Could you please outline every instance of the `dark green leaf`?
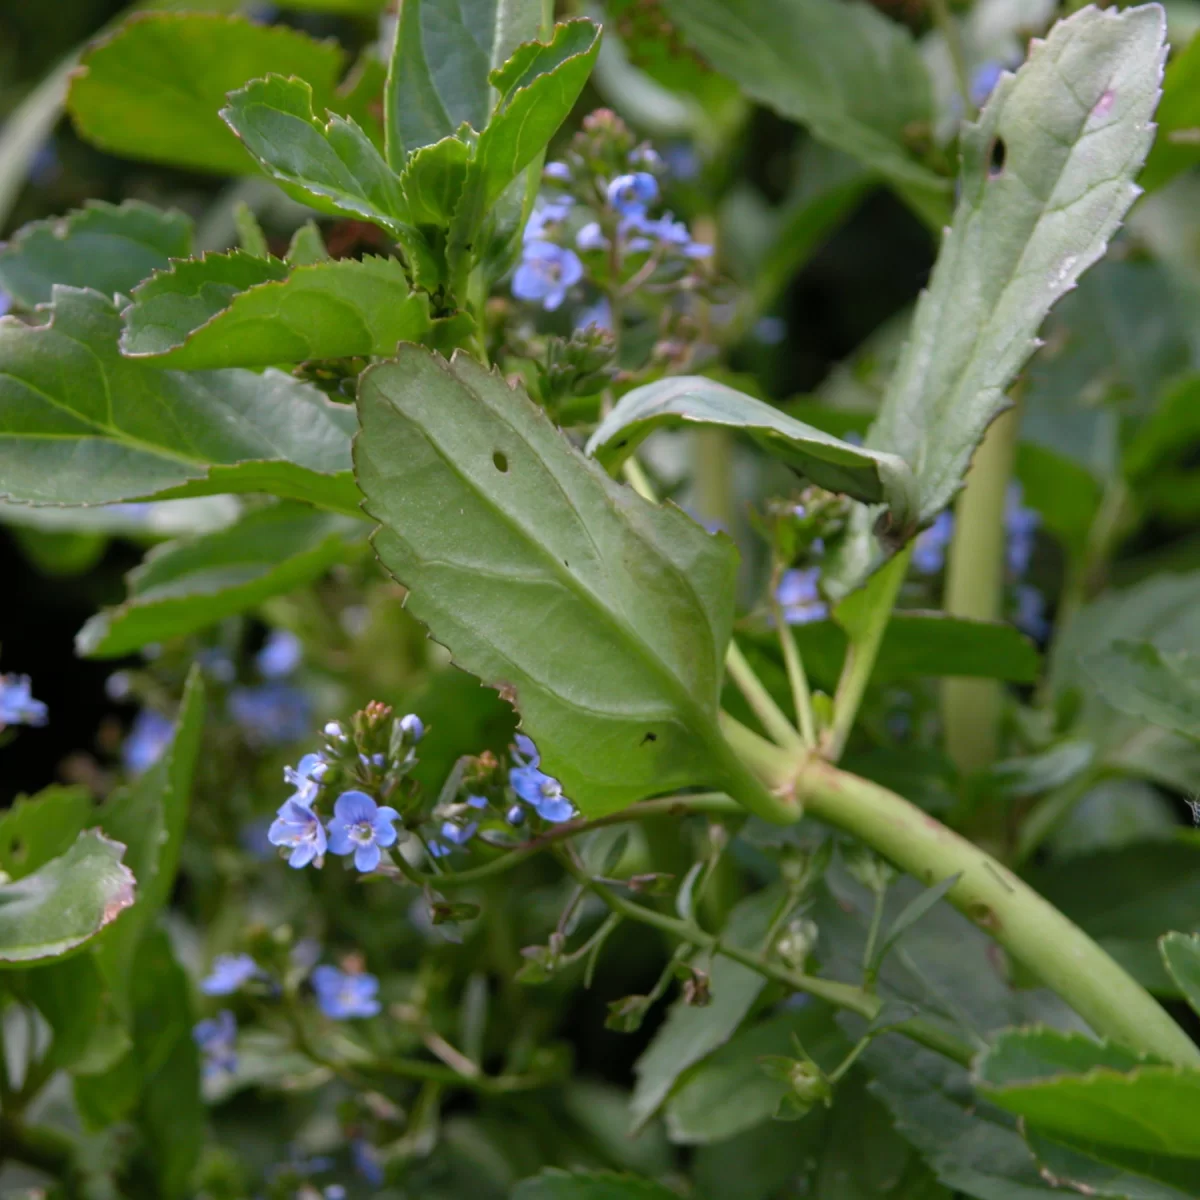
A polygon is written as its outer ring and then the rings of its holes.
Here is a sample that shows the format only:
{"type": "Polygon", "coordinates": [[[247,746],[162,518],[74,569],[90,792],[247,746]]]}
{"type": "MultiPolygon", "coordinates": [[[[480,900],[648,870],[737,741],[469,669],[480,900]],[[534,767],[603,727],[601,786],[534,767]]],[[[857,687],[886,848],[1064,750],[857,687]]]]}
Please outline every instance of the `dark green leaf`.
{"type": "Polygon", "coordinates": [[[1037,1159],[1043,1175],[1062,1187],[1070,1188],[1086,1196],[1114,1197],[1118,1200],[1189,1200],[1200,1193],[1200,1164],[1194,1159],[1184,1159],[1158,1154],[1146,1154],[1104,1144],[1049,1137],[1036,1131],[1027,1131],[1027,1140],[1037,1159]]]}
{"type": "Polygon", "coordinates": [[[1163,89],[1163,98],[1157,113],[1158,135],[1139,180],[1142,187],[1148,191],[1162,186],[1179,173],[1200,160],[1200,139],[1196,133],[1200,123],[1200,36],[1193,35],[1189,43],[1174,55],[1166,70],[1163,89]]]}
{"type": "Polygon", "coordinates": [[[85,788],[51,786],[31,797],[19,797],[0,819],[0,869],[11,879],[20,879],[66,852],[92,816],[94,809],[91,797],[85,788]]]}
{"type": "Polygon", "coordinates": [[[1105,700],[1120,711],[1193,738],[1200,737],[1200,658],[1187,651],[1162,652],[1151,643],[1121,640],[1085,656],[1083,666],[1105,700]]]}
{"type": "Polygon", "coordinates": [[[91,288],[105,295],[127,294],[144,278],[168,265],[169,259],[188,256],[192,250],[192,219],[176,210],[162,211],[129,199],[118,206],[95,200],[66,216],[34,222],[23,227],[0,250],[0,284],[19,305],[29,308],[50,302],[53,283],[91,288]]]}
{"type": "Polygon", "coordinates": [[[452,651],[458,663],[513,699],[549,770],[585,813],[610,811],[652,792],[728,777],[733,765],[716,726],[716,705],[730,625],[735,554],[728,540],[708,534],[677,510],[652,506],[578,454],[527,397],[459,352],[450,364],[416,347],[403,347],[396,361],[369,368],[360,385],[361,432],[355,443],[356,468],[370,514],[381,524],[374,541],[383,564],[410,590],[406,606],[452,651]]]}
{"type": "Polygon", "coordinates": [[[610,1172],[568,1172],[549,1167],[537,1176],[521,1181],[512,1191],[512,1200],[677,1200],[677,1193],[655,1182],[630,1175],[621,1175],[610,1172]]]}
{"type": "Polygon", "coordinates": [[[1200,1071],[1146,1064],[1131,1052],[1074,1035],[1034,1029],[1001,1032],[974,1068],[979,1086],[992,1102],[1023,1118],[1029,1125],[1052,1136],[1059,1135],[1073,1141],[1094,1141],[1148,1154],[1200,1158],[1200,1127],[1194,1119],[1200,1099],[1200,1071]]]}
{"type": "Polygon", "coordinates": [[[1172,931],[1159,940],[1159,947],[1166,969],[1194,1011],[1200,1015],[1200,934],[1187,935],[1172,931]]]}
{"type": "Polygon", "coordinates": [[[125,847],[93,829],[80,834],[69,850],[18,881],[0,885],[0,966],[24,965],[59,956],[84,944],[134,903],[135,878],[128,866],[122,864],[125,847]]]}
{"type": "Polygon", "coordinates": [[[498,97],[488,80],[492,71],[502,66],[519,45],[537,38],[542,14],[541,0],[487,0],[469,5],[449,5],[436,0],[408,0],[400,9],[385,96],[388,160],[399,171],[409,153],[454,134],[464,122],[478,132],[485,128],[498,97]]]}
{"type": "Polygon", "coordinates": [[[661,428],[715,426],[739,430],[756,440],[765,450],[817,484],[831,491],[843,492],[865,502],[886,504],[894,513],[898,525],[904,525],[916,500],[912,474],[906,464],[890,455],[864,450],[799,422],[773,406],[702,376],[681,376],[644,385],[627,393],[591,436],[586,449],[612,473],[650,433],[661,428]]]}
{"type": "Polygon", "coordinates": [[[349,475],[349,441],[355,424],[352,411],[328,401],[318,391],[280,373],[233,370],[188,374],[124,359],[116,346],[121,321],[113,306],[96,292],[56,287],[53,316],[47,325],[27,326],[14,321],[0,322],[0,487],[7,498],[33,504],[102,504],[161,495],[191,495],[235,491],[268,491],[356,514],[358,494],[349,475]]]}
{"type": "Polygon", "coordinates": [[[1101,498],[1101,487],[1094,475],[1078,462],[1062,453],[1023,439],[1016,449],[1016,477],[1022,489],[1023,503],[1038,512],[1047,531],[1057,537],[1070,552],[1082,553],[1101,498]]]}
{"type": "Polygon", "coordinates": [[[227,366],[262,366],[315,359],[392,354],[400,341],[419,341],[431,328],[427,296],[412,292],[401,264],[396,259],[372,257],[323,262],[290,270],[279,260],[253,259],[238,252],[175,264],[169,271],[156,275],[134,291],[133,305],[124,311],[121,350],[126,356],[153,358],[158,365],[186,370],[201,370],[227,366]]]}
{"type": "Polygon", "coordinates": [[[254,173],[254,163],[217,116],[228,92],[272,72],[304,78],[322,106],[334,104],[335,89],[346,56],[334,41],[319,42],[286,26],[255,24],[243,18],[199,13],[140,13],[123,24],[116,32],[87,51],[71,83],[67,104],[80,135],[110,153],[225,174],[254,173]]]}
{"type": "Polygon", "coordinates": [[[914,925],[929,913],[932,908],[945,896],[961,877],[960,873],[952,875],[932,886],[921,891],[906,904],[895,917],[879,943],[869,963],[869,969],[876,969],[899,939],[914,925]]]}
{"type": "Polygon", "coordinates": [[[81,656],[117,657],[149,644],[201,630],[230,615],[252,609],[272,596],[285,594],[322,575],[331,565],[346,558],[350,541],[365,529],[361,522],[292,503],[285,502],[253,510],[227,529],[159,546],[128,576],[129,597],[123,604],[93,616],[77,634],[76,649],[81,656]]]}
{"type": "Polygon", "coordinates": [[[770,1121],[724,1141],[697,1146],[693,1160],[693,1172],[698,1196],[705,1200],[777,1200],[797,1180],[808,1175],[822,1152],[828,1127],[824,1109],[815,1111],[799,1123],[770,1121]]]}
{"type": "Polygon", "coordinates": [[[29,971],[24,980],[29,996],[54,1033],[47,1066],[71,1070],[73,1074],[95,1074],[109,1071],[131,1049],[132,1041],[129,1032],[116,1014],[108,987],[93,955],[82,953],[29,971]]]}

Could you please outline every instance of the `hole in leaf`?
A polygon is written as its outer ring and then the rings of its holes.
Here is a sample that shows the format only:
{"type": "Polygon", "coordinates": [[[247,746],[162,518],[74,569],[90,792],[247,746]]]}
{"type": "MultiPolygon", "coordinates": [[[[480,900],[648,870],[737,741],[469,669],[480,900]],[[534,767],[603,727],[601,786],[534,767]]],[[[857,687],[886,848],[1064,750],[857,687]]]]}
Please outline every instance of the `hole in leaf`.
{"type": "Polygon", "coordinates": [[[1002,174],[1004,169],[1006,156],[1006,146],[1003,138],[997,137],[992,142],[989,158],[989,178],[995,178],[1002,174]]]}
{"type": "Polygon", "coordinates": [[[641,740],[640,745],[644,745],[648,743],[655,742],[657,739],[657,735],[653,732],[647,732],[641,740]]]}
{"type": "Polygon", "coordinates": [[[497,470],[505,474],[508,470],[508,461],[506,455],[500,451],[496,451],[493,455],[493,462],[497,470]]]}
{"type": "Polygon", "coordinates": [[[16,863],[20,863],[25,859],[27,852],[27,848],[24,841],[21,837],[17,836],[12,839],[9,848],[9,855],[11,860],[16,863]]]}

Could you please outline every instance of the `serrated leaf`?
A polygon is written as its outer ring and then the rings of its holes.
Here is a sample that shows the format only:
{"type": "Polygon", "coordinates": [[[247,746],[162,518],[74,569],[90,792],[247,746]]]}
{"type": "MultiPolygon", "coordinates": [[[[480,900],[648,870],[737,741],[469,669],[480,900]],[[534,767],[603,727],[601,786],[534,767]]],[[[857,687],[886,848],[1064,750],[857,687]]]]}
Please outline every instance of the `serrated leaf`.
{"type": "Polygon", "coordinates": [[[368,513],[380,523],[374,542],[383,564],[409,589],[407,606],[453,654],[457,662],[514,701],[541,752],[544,768],[562,781],[566,794],[587,813],[609,812],[650,793],[724,777],[737,768],[716,727],[716,703],[732,614],[733,546],[723,537],[709,535],[677,509],[651,506],[575,451],[528,398],[460,352],[449,363],[416,347],[402,347],[396,361],[369,368],[360,384],[356,469],[368,513]]]}
{"type": "Polygon", "coordinates": [[[1130,1052],[1076,1035],[1036,1029],[1002,1031],[975,1066],[977,1083],[990,1101],[1023,1118],[1029,1125],[1049,1135],[1116,1146],[1143,1153],[1200,1158],[1200,1127],[1194,1118],[1200,1101],[1200,1072],[1172,1066],[1149,1065],[1130,1052]]]}
{"type": "Polygon", "coordinates": [[[17,880],[31,873],[68,850],[95,811],[91,797],[84,787],[50,786],[32,796],[20,796],[0,819],[0,870],[11,879],[17,880]]]}
{"type": "Polygon", "coordinates": [[[220,531],[158,546],[127,578],[129,596],[121,606],[105,610],[89,619],[76,637],[76,652],[83,657],[118,657],[141,647],[201,630],[233,614],[248,611],[272,596],[285,594],[321,576],[330,566],[346,558],[352,538],[366,531],[361,521],[284,502],[253,510],[236,523],[220,531]]]}
{"type": "Polygon", "coordinates": [[[353,412],[283,373],[230,370],[187,374],[122,358],[117,345],[121,321],[113,306],[98,293],[55,286],[55,305],[45,325],[28,326],[11,319],[0,320],[0,495],[25,504],[102,504],[160,496],[182,496],[241,491],[264,491],[356,514],[358,494],[348,472],[353,412]]]}
{"type": "Polygon", "coordinates": [[[824,0],[759,0],[751,5],[738,0],[667,0],[666,9],[688,39],[718,71],[733,78],[750,97],[807,126],[816,138],[849,154],[901,187],[912,189],[934,202],[948,194],[949,184],[919,162],[909,148],[909,139],[932,126],[932,95],[928,73],[911,33],[865,3],[831,4],[824,0]]]}
{"type": "Polygon", "coordinates": [[[323,212],[371,221],[396,235],[403,233],[405,207],[397,178],[368,137],[353,120],[332,113],[324,122],[315,113],[313,89],[306,80],[273,74],[230,92],[220,115],[263,169],[287,194],[323,212]]]}
{"type": "Polygon", "coordinates": [[[198,13],[144,13],[135,15],[85,53],[71,82],[67,106],[80,135],[110,153],[193,169],[229,174],[254,174],[255,164],[217,116],[228,92],[272,72],[305,78],[321,106],[335,106],[335,89],[346,57],[335,41],[318,41],[285,26],[256,24],[240,17],[198,13]]]}
{"type": "Polygon", "coordinates": [[[546,1168],[537,1176],[523,1180],[517,1184],[512,1193],[512,1200],[677,1200],[677,1193],[655,1182],[634,1176],[605,1171],[580,1171],[568,1172],[555,1168],[546,1168]]]}
{"type": "Polygon", "coordinates": [[[50,302],[53,284],[92,288],[109,297],[130,292],[139,282],[157,270],[167,267],[170,258],[185,257],[192,252],[193,220],[177,210],[163,211],[131,199],[118,206],[95,200],[63,217],[40,220],[23,226],[0,250],[0,285],[19,304],[28,309],[50,302]]]}
{"type": "Polygon", "coordinates": [[[18,881],[0,885],[0,966],[24,965],[61,956],[88,941],[134,903],[135,877],[122,860],[126,847],[93,829],[80,833],[68,851],[18,881]]]}
{"type": "Polygon", "coordinates": [[[1057,23],[1043,43],[1036,40],[1017,75],[1002,77],[977,122],[962,129],[961,196],[928,287],[919,300],[908,342],[866,443],[902,456],[913,468],[919,486],[921,523],[929,522],[952,499],[985,428],[1007,405],[1005,391],[1036,346],[1036,333],[1049,309],[1101,255],[1137,192],[1132,181],[1153,137],[1151,118],[1159,96],[1165,24],[1161,8],[1154,5],[1121,11],[1086,8],[1057,23]]]}
{"type": "Polygon", "coordinates": [[[392,354],[400,341],[420,341],[432,329],[427,295],[412,292],[399,260],[373,257],[322,262],[291,269],[277,260],[251,259],[235,252],[174,265],[133,291],[133,305],[123,312],[122,354],[153,359],[159,365],[186,370],[213,369],[222,366],[262,366],[315,359],[392,354]],[[238,261],[260,264],[259,277],[239,286],[233,278],[224,279],[238,263],[237,276],[251,275],[238,261]]]}
{"type": "Polygon", "coordinates": [[[1187,935],[1172,931],[1159,940],[1159,947],[1166,969],[1194,1011],[1200,1015],[1200,934],[1187,935]]]}
{"type": "Polygon", "coordinates": [[[1059,1188],[1067,1188],[1086,1196],[1114,1197],[1118,1200],[1189,1200],[1200,1193],[1200,1162],[1158,1154],[1144,1154],[1109,1145],[1050,1137],[1032,1130],[1027,1133],[1027,1140],[1036,1157],[1043,1177],[1059,1188]]]}
{"type": "Polygon", "coordinates": [[[417,150],[410,155],[401,174],[400,184],[412,223],[449,227],[460,200],[472,155],[472,147],[457,137],[448,137],[417,150]]]}
{"type": "Polygon", "coordinates": [[[1116,709],[1154,724],[1193,738],[1200,737],[1200,659],[1187,651],[1162,652],[1151,643],[1120,640],[1106,648],[1086,655],[1083,660],[1084,669],[1103,698],[1116,709]]]}
{"type": "Polygon", "coordinates": [[[537,37],[543,9],[540,0],[488,0],[468,6],[432,0],[406,0],[397,21],[385,95],[388,160],[398,171],[409,153],[453,134],[464,122],[478,132],[484,128],[498,97],[488,81],[492,71],[501,66],[520,45],[537,37]]]}
{"type": "Polygon", "coordinates": [[[612,472],[655,430],[665,428],[714,426],[740,430],[769,452],[820,486],[871,503],[886,503],[902,526],[916,500],[914,479],[906,463],[894,457],[850,444],[792,418],[778,408],[702,376],[679,376],[644,385],[626,393],[589,439],[586,450],[612,472]]]}

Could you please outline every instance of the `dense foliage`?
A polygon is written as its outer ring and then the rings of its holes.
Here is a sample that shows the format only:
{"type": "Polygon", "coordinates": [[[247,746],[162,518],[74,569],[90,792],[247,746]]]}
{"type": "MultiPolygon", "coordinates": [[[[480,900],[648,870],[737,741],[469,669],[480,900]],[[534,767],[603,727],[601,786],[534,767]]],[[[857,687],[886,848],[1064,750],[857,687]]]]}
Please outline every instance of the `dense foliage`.
{"type": "Polygon", "coordinates": [[[0,213],[12,229],[0,252],[0,506],[6,573],[0,697],[0,1194],[94,1200],[384,1197],[459,1200],[1031,1199],[1054,1194],[1180,1200],[1200,1194],[1200,750],[1196,452],[1200,444],[1199,7],[1058,5],[1055,0],[608,0],[606,9],[547,0],[297,0],[289,6],[73,4],[1,17],[0,213]]]}

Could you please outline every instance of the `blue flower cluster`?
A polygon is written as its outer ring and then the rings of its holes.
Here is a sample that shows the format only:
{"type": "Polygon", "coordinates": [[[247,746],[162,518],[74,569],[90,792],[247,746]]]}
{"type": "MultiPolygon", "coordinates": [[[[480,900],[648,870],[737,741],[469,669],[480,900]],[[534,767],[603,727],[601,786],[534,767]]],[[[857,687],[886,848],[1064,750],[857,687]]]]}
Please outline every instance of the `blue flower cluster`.
{"type": "Polygon", "coordinates": [[[31,679],[26,675],[1,675],[0,680],[0,728],[10,725],[44,726],[48,719],[47,705],[33,697],[31,679]]]}
{"type": "Polygon", "coordinates": [[[817,565],[803,568],[793,568],[783,573],[776,591],[776,598],[782,610],[784,620],[788,625],[804,624],[824,619],[828,616],[828,607],[821,597],[818,588],[820,569],[817,565]]]}
{"type": "Polygon", "coordinates": [[[219,954],[214,960],[209,973],[200,983],[200,990],[206,995],[212,996],[227,995],[235,993],[252,980],[264,978],[265,974],[249,954],[219,954]]]}
{"type": "Polygon", "coordinates": [[[381,1004],[378,998],[379,980],[374,976],[365,972],[349,973],[327,964],[315,968],[310,978],[318,1004],[324,1015],[336,1020],[373,1017],[381,1012],[381,1004]]]}
{"type": "Polygon", "coordinates": [[[201,1053],[203,1075],[211,1077],[226,1073],[231,1074],[236,1071],[237,1063],[236,1047],[237,1023],[233,1013],[223,1009],[216,1018],[202,1020],[193,1028],[193,1038],[201,1053]]]}
{"type": "Polygon", "coordinates": [[[140,775],[156,763],[171,742],[174,731],[173,721],[154,709],[143,708],[136,714],[129,732],[121,748],[122,761],[127,771],[134,775],[140,775]]]}

